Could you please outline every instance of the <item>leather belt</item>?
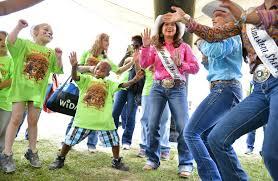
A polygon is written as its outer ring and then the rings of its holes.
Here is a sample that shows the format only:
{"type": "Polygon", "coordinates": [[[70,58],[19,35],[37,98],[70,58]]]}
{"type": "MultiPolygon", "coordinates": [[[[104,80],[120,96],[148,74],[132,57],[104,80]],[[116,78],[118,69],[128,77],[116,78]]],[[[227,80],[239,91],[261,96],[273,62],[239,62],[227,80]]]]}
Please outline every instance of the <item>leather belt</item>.
{"type": "Polygon", "coordinates": [[[210,84],[210,88],[213,88],[215,85],[220,84],[226,84],[235,83],[239,83],[239,81],[235,79],[230,79],[232,80],[219,80],[211,81],[210,84]]]}
{"type": "Polygon", "coordinates": [[[162,80],[154,80],[155,83],[159,84],[163,87],[169,89],[174,87],[178,87],[184,85],[186,85],[186,82],[184,80],[174,79],[164,79],[162,80]]]}

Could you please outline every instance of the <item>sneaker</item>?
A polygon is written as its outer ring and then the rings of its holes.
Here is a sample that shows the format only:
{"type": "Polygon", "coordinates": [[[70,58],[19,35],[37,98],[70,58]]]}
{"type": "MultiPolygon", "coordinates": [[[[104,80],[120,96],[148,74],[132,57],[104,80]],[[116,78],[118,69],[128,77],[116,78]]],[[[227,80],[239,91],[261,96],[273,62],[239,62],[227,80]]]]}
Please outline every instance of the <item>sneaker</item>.
{"type": "Polygon", "coordinates": [[[253,148],[247,148],[246,152],[245,153],[246,155],[250,155],[253,154],[253,148]]]}
{"type": "Polygon", "coordinates": [[[88,151],[91,153],[96,153],[97,151],[98,150],[94,147],[88,147],[88,151]]]}
{"type": "Polygon", "coordinates": [[[28,149],[24,156],[30,163],[32,167],[39,168],[41,167],[41,162],[39,160],[38,152],[34,153],[33,153],[31,149],[28,149]]]}
{"type": "Polygon", "coordinates": [[[148,164],[145,164],[143,168],[141,168],[145,171],[155,170],[157,168],[155,168],[148,164]]]}
{"type": "Polygon", "coordinates": [[[0,163],[2,170],[6,173],[11,173],[15,171],[16,170],[16,166],[14,161],[13,159],[13,155],[11,155],[1,154],[0,157],[0,163]]]}
{"type": "Polygon", "coordinates": [[[137,153],[137,157],[143,158],[147,155],[146,154],[144,149],[140,149],[138,155],[137,153]]]}
{"type": "Polygon", "coordinates": [[[170,153],[168,152],[161,152],[160,157],[160,158],[162,161],[166,161],[170,159],[170,153]]]}
{"type": "Polygon", "coordinates": [[[64,165],[65,157],[59,156],[57,156],[55,160],[52,164],[49,165],[49,170],[53,170],[62,168],[64,165]]]}
{"type": "Polygon", "coordinates": [[[186,178],[190,177],[193,172],[193,165],[187,165],[181,170],[180,170],[178,174],[180,175],[178,176],[182,178],[186,178]]]}
{"type": "Polygon", "coordinates": [[[130,150],[130,145],[128,144],[123,144],[122,147],[123,150],[130,150]]]}
{"type": "Polygon", "coordinates": [[[121,157],[117,159],[113,159],[112,162],[112,168],[113,168],[123,171],[128,171],[129,169],[129,167],[123,163],[122,159],[124,158],[121,157]]]}

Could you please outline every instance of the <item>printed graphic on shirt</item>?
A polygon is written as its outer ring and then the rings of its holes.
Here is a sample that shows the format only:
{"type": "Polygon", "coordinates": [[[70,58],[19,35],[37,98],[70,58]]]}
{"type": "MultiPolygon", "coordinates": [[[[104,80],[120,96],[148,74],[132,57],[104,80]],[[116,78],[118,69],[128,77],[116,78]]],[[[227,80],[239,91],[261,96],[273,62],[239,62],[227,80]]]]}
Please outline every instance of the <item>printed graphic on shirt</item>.
{"type": "Polygon", "coordinates": [[[107,89],[105,84],[104,83],[94,82],[88,89],[83,99],[84,103],[88,105],[86,106],[97,108],[95,109],[100,109],[104,107],[106,98],[107,96],[107,89]]]}
{"type": "Polygon", "coordinates": [[[50,51],[48,55],[40,52],[34,52],[27,54],[24,64],[24,68],[23,73],[29,77],[27,78],[37,81],[43,80],[46,76],[49,66],[49,62],[47,57],[49,57],[50,53],[50,51]]]}
{"type": "Polygon", "coordinates": [[[4,64],[0,64],[0,82],[2,82],[7,73],[8,73],[6,69],[5,71],[5,65],[4,64]]]}
{"type": "Polygon", "coordinates": [[[99,62],[99,60],[95,57],[91,56],[93,57],[89,57],[87,60],[85,65],[92,66],[96,66],[99,62]]]}

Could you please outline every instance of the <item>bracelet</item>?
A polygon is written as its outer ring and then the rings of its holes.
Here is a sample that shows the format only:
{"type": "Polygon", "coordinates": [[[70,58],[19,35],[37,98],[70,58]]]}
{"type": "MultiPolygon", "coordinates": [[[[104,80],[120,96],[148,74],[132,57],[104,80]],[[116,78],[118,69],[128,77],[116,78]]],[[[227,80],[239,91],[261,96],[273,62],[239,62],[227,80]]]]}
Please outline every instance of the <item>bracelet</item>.
{"type": "Polygon", "coordinates": [[[242,23],[245,23],[247,19],[247,11],[245,11],[241,14],[240,19],[241,24],[242,23]]]}
{"type": "Polygon", "coordinates": [[[189,21],[191,18],[191,16],[187,14],[186,14],[183,16],[186,21],[189,21]]]}

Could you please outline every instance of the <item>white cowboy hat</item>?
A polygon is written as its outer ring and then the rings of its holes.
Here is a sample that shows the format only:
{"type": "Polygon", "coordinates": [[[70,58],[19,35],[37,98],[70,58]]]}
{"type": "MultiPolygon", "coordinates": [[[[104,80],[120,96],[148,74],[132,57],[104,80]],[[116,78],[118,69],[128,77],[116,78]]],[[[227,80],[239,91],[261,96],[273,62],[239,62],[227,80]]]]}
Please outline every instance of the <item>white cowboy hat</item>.
{"type": "MultiPolygon", "coordinates": [[[[162,19],[162,17],[164,16],[161,15],[157,16],[157,17],[154,23],[154,25],[152,31],[152,35],[156,35],[159,34],[159,30],[160,26],[164,23],[162,19]]],[[[179,30],[179,34],[178,37],[179,39],[183,37],[185,30],[185,25],[183,23],[177,22],[176,23],[179,30]]]]}
{"type": "Polygon", "coordinates": [[[202,8],[202,12],[211,18],[213,17],[213,13],[218,10],[218,11],[222,11],[225,12],[230,13],[229,9],[219,6],[223,3],[221,1],[217,0],[214,1],[210,2],[207,4],[202,8]]]}

